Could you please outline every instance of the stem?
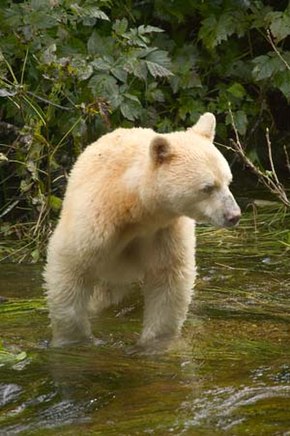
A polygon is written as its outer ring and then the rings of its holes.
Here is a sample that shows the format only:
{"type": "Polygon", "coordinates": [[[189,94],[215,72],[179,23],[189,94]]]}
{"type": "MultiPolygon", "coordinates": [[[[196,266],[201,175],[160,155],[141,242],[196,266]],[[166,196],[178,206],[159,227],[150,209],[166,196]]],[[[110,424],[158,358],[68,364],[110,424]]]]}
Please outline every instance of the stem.
{"type": "Polygon", "coordinates": [[[289,71],[290,71],[290,66],[277,48],[272,38],[271,33],[269,29],[267,29],[267,39],[275,52],[280,59],[284,64],[289,71]]]}
{"type": "Polygon", "coordinates": [[[253,163],[246,155],[242,146],[234,119],[233,114],[229,104],[229,112],[231,120],[235,135],[235,140],[231,140],[235,151],[250,170],[258,177],[259,181],[287,207],[290,207],[290,201],[288,198],[285,190],[278,178],[275,168],[272,155],[272,148],[268,128],[266,131],[266,138],[268,149],[268,154],[270,162],[271,170],[273,178],[268,175],[266,171],[262,171],[256,166],[253,163]]]}

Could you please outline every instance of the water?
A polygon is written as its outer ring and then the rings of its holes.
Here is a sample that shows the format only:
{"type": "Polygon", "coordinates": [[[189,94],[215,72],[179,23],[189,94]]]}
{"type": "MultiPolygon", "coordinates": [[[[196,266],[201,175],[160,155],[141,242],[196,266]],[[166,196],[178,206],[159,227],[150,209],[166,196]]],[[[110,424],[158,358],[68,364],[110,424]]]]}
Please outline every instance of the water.
{"type": "Polygon", "coordinates": [[[180,434],[191,435],[290,435],[290,329],[289,230],[279,224],[279,216],[272,213],[259,215],[256,224],[252,213],[246,214],[239,229],[233,231],[205,229],[199,231],[197,259],[199,270],[195,299],[183,331],[183,336],[167,355],[133,355],[129,352],[141,329],[142,299],[137,292],[119,307],[108,309],[94,324],[95,335],[107,342],[99,347],[89,345],[56,350],[46,348],[50,333],[47,312],[41,289],[41,266],[23,265],[0,265],[0,330],[3,343],[0,351],[0,434],[48,435],[52,434],[71,435],[91,434],[96,435],[180,434]]]}

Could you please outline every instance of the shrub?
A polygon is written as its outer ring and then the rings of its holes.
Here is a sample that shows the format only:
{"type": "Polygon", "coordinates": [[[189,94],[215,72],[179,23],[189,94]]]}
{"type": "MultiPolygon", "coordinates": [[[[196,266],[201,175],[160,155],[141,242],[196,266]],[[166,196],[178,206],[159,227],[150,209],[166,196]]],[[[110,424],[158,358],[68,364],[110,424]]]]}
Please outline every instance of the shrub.
{"type": "Polygon", "coordinates": [[[217,114],[222,122],[218,127],[219,141],[225,142],[231,128],[231,119],[227,112],[230,102],[239,135],[244,135],[250,157],[257,161],[259,157],[259,143],[265,128],[269,126],[274,133],[282,129],[288,130],[290,87],[289,73],[290,53],[286,50],[290,32],[290,8],[287,2],[270,2],[239,0],[216,0],[211,2],[181,1],[148,1],[74,0],[26,0],[17,2],[2,0],[0,14],[0,33],[1,41],[0,64],[1,145],[0,166],[1,229],[4,235],[27,241],[36,261],[41,254],[52,224],[61,206],[61,200],[68,170],[86,144],[96,139],[103,133],[120,125],[127,126],[140,125],[153,127],[162,132],[185,127],[194,123],[201,112],[208,110],[217,114]],[[280,107],[286,108],[281,115],[280,107]]]}

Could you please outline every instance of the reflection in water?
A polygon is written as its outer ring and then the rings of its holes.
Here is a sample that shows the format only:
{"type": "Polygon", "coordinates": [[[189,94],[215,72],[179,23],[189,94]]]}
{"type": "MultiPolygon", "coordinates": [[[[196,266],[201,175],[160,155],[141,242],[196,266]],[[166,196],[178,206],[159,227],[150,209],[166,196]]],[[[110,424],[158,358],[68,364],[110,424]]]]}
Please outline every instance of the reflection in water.
{"type": "Polygon", "coordinates": [[[289,306],[290,301],[289,256],[281,244],[277,244],[278,238],[267,231],[257,234],[249,230],[249,223],[245,222],[239,229],[231,231],[207,229],[199,239],[198,261],[199,275],[194,302],[184,329],[182,342],[177,340],[166,355],[130,353],[141,329],[142,297],[134,295],[120,307],[107,310],[94,323],[94,334],[105,342],[100,346],[87,345],[55,350],[39,346],[50,337],[48,316],[41,290],[41,266],[0,265],[0,329],[3,347],[0,342],[0,433],[13,435],[18,433],[43,435],[48,434],[121,434],[126,435],[150,433],[160,435],[169,434],[269,434],[286,435],[290,427],[290,363],[289,306]]]}

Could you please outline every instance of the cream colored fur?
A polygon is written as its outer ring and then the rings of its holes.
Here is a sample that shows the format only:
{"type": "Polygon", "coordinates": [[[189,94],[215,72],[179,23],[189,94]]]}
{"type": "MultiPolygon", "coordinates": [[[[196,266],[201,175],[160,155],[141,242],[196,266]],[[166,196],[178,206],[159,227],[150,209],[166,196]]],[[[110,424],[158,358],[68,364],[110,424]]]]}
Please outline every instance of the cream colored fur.
{"type": "Polygon", "coordinates": [[[201,116],[197,124],[186,131],[159,135],[152,130],[143,128],[119,129],[102,137],[96,142],[86,148],[77,161],[70,176],[59,222],[50,240],[44,276],[53,334],[53,345],[58,346],[72,342],[87,340],[91,335],[89,316],[89,307],[92,301],[97,312],[108,306],[119,302],[130,289],[130,283],[142,282],[145,302],[143,328],[139,343],[145,345],[164,337],[173,337],[179,333],[187,314],[195,278],[195,220],[210,222],[219,226],[229,226],[237,221],[240,211],[228,188],[231,178],[231,172],[225,159],[212,143],[215,129],[215,117],[208,113],[201,116]]]}

